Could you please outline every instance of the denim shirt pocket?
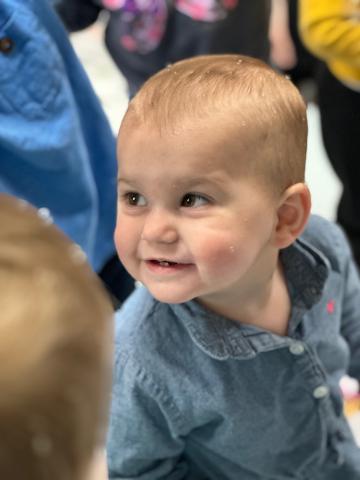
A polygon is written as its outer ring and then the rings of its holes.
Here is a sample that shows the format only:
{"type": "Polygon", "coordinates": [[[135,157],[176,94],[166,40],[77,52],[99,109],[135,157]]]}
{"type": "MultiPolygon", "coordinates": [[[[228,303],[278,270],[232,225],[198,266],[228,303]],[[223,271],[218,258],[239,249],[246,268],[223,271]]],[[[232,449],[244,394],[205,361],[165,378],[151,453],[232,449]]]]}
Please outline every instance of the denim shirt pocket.
{"type": "Polygon", "coordinates": [[[60,88],[63,74],[63,67],[60,55],[53,43],[52,39],[40,24],[35,15],[19,6],[0,26],[0,38],[10,42],[11,47],[7,51],[1,50],[0,55],[0,113],[8,114],[17,113],[29,119],[40,119],[46,117],[46,112],[51,106],[60,88]]]}

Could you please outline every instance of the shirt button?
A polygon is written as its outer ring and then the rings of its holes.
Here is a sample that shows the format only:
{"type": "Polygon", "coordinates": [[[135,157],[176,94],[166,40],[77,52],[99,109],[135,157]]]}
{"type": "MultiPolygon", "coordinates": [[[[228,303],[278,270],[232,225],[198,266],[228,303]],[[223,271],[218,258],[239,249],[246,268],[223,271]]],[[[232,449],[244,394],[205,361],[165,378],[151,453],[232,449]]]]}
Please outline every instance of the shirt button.
{"type": "Polygon", "coordinates": [[[10,53],[12,49],[14,44],[11,38],[7,37],[3,37],[1,38],[0,39],[0,52],[6,54],[10,53]]]}
{"type": "Polygon", "coordinates": [[[304,345],[302,343],[298,342],[295,342],[291,344],[289,348],[290,353],[294,355],[300,355],[304,353],[305,349],[304,345]]]}
{"type": "Polygon", "coordinates": [[[329,392],[329,388],[325,385],[321,385],[321,386],[316,387],[313,392],[313,394],[314,398],[319,399],[323,398],[327,396],[329,392]]]}

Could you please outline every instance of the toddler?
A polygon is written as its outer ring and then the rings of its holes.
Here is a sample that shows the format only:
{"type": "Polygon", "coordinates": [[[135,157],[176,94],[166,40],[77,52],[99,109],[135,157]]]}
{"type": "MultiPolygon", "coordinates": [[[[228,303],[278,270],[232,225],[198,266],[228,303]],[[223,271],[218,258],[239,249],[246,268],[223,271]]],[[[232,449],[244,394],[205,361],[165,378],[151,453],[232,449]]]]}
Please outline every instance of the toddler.
{"type": "Polygon", "coordinates": [[[132,276],[143,284],[127,301],[117,322],[114,383],[108,447],[110,479],[277,480],[360,480],[360,454],[344,416],[339,381],[345,372],[360,379],[360,283],[349,248],[339,227],[316,216],[310,217],[311,196],[304,180],[307,134],[306,107],[293,83],[258,60],[239,55],[202,56],[173,64],[149,79],[130,103],[119,132],[119,192],[117,226],[115,236],[119,256],[132,276]]]}
{"type": "Polygon", "coordinates": [[[111,370],[112,309],[108,299],[95,275],[86,263],[82,251],[32,208],[25,203],[7,195],[0,194],[0,373],[0,478],[16,480],[99,480],[107,478],[105,463],[101,464],[101,447],[104,442],[109,397],[111,370]]]}

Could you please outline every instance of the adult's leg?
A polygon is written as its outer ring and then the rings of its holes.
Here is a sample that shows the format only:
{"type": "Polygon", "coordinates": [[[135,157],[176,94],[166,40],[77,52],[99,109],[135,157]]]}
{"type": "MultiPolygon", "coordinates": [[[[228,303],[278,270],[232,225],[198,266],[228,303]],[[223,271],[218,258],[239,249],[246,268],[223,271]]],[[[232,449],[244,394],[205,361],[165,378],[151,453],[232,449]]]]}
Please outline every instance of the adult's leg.
{"type": "Polygon", "coordinates": [[[238,53],[253,56],[268,62],[270,48],[268,36],[270,13],[270,0],[264,0],[248,1],[238,0],[236,7],[228,12],[227,17],[215,26],[210,47],[211,53],[238,53]]]}
{"type": "Polygon", "coordinates": [[[122,46],[119,39],[120,39],[122,24],[120,20],[122,13],[121,11],[113,13],[106,29],[105,40],[108,50],[119,69],[126,79],[129,87],[129,96],[133,97],[143,83],[151,76],[170,63],[197,55],[210,53],[210,42],[213,37],[214,25],[212,22],[204,22],[196,21],[185,15],[175,9],[170,9],[168,17],[164,36],[158,47],[152,51],[145,54],[129,51],[122,46]]]}
{"type": "MultiPolygon", "coordinates": [[[[127,81],[128,85],[129,97],[133,97],[145,81],[163,67],[165,62],[167,44],[171,33],[167,24],[164,36],[158,47],[152,51],[143,54],[136,51],[128,51],[120,42],[120,37],[123,32],[124,24],[120,19],[124,12],[116,11],[111,14],[105,33],[105,43],[109,52],[115,63],[127,81]]],[[[168,25],[171,20],[172,13],[170,11],[168,25]]]]}
{"type": "Polygon", "coordinates": [[[351,243],[356,262],[360,267],[360,93],[349,88],[335,78],[325,65],[319,76],[319,90],[318,95],[323,139],[325,148],[331,163],[343,186],[343,190],[337,212],[337,220],[344,229],[351,243]]]}

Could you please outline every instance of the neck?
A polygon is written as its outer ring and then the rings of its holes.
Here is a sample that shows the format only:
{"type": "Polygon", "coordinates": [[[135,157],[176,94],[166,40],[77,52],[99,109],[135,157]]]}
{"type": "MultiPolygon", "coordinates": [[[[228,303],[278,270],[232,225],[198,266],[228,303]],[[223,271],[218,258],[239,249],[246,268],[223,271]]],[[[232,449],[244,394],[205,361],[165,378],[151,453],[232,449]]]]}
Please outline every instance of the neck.
{"type": "Polygon", "coordinates": [[[276,266],[269,276],[259,285],[236,294],[223,297],[221,299],[214,297],[200,301],[208,308],[221,315],[239,323],[244,324],[253,325],[277,334],[283,336],[287,334],[289,317],[290,317],[291,306],[283,271],[280,261],[278,261],[276,266]]]}

